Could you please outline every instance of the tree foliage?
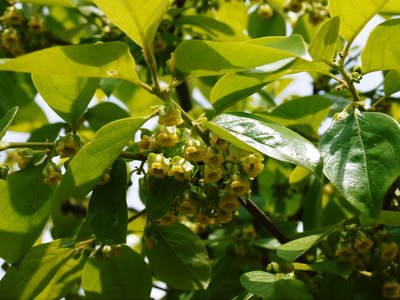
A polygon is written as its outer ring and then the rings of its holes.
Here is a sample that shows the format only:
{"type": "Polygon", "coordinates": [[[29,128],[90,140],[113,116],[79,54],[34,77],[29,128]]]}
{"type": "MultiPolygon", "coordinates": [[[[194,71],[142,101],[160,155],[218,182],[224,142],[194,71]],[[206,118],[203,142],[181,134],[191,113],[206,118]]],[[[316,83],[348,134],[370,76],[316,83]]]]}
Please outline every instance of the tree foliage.
{"type": "Polygon", "coordinates": [[[0,150],[4,155],[0,168],[0,256],[4,273],[0,282],[0,298],[6,300],[39,299],[153,299],[222,300],[259,299],[280,300],[305,299],[400,299],[400,158],[400,104],[398,96],[400,89],[400,3],[396,0],[255,0],[130,0],[0,0],[0,150]],[[382,21],[369,33],[366,44],[356,45],[356,39],[373,17],[382,21]],[[367,91],[359,85],[368,73],[378,79],[367,91]],[[47,121],[50,110],[58,114],[59,122],[47,121]],[[304,78],[310,78],[311,93],[304,86],[304,78]],[[15,132],[24,133],[27,139],[13,138],[15,132]],[[38,105],[39,94],[47,106],[38,105]]]}

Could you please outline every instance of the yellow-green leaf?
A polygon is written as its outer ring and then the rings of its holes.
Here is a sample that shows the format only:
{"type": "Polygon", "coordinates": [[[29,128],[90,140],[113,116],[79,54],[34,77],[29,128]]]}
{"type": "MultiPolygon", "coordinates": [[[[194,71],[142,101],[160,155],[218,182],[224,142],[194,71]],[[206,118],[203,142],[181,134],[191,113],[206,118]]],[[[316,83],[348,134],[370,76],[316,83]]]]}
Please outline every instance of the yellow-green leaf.
{"type": "Polygon", "coordinates": [[[375,28],[371,33],[365,46],[361,56],[363,73],[365,73],[382,70],[400,70],[400,57],[399,53],[400,35],[400,19],[393,19],[382,23],[375,28]]]}
{"type": "Polygon", "coordinates": [[[129,47],[125,44],[120,42],[108,42],[110,43],[89,44],[73,46],[58,46],[37,51],[12,59],[4,59],[0,60],[0,70],[40,74],[62,75],[82,77],[111,78],[119,78],[138,83],[139,79],[135,69],[135,63],[129,51],[129,47]]]}
{"type": "Polygon", "coordinates": [[[75,0],[20,0],[20,2],[25,3],[29,3],[39,5],[50,5],[55,6],[53,5],[59,6],[72,7],[76,7],[77,5],[75,0]]]}
{"type": "Polygon", "coordinates": [[[163,17],[169,6],[170,0],[113,0],[94,0],[94,1],[112,21],[116,25],[141,47],[149,47],[153,41],[159,25],[163,17]]]}
{"type": "Polygon", "coordinates": [[[367,23],[370,19],[382,9],[388,0],[368,0],[358,1],[356,4],[354,1],[344,0],[329,0],[329,8],[332,16],[339,16],[341,25],[339,31],[341,36],[348,41],[353,41],[354,39],[367,23]]]}
{"type": "Polygon", "coordinates": [[[109,123],[100,129],[96,134],[94,140],[86,144],[74,157],[69,164],[66,172],[55,194],[54,198],[58,201],[71,197],[81,198],[87,194],[97,183],[118,157],[123,149],[133,137],[136,132],[145,122],[145,118],[125,118],[109,123]]]}
{"type": "Polygon", "coordinates": [[[314,60],[318,60],[331,62],[334,58],[336,45],[337,40],[339,31],[340,21],[339,17],[335,17],[327,20],[320,28],[311,43],[309,51],[314,60]]]}
{"type": "Polygon", "coordinates": [[[33,74],[32,78],[38,91],[50,107],[62,118],[72,126],[75,127],[76,123],[80,118],[94,95],[99,83],[99,79],[93,78],[82,78],[71,76],[39,74],[33,74]]]}

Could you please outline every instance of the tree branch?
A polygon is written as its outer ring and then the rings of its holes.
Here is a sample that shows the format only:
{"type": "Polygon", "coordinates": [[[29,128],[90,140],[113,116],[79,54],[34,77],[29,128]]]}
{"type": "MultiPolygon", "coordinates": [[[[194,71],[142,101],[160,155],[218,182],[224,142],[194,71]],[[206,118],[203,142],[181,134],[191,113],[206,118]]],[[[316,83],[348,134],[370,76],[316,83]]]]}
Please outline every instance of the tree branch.
{"type": "Polygon", "coordinates": [[[262,211],[252,200],[249,199],[245,201],[241,200],[240,199],[241,204],[245,207],[252,216],[266,227],[273,236],[276,237],[278,241],[282,244],[283,244],[289,241],[289,240],[276,226],[272,221],[267,214],[262,211]]]}
{"type": "Polygon", "coordinates": [[[147,214],[147,210],[145,209],[143,209],[143,210],[132,216],[128,219],[128,224],[134,221],[138,218],[146,214],[147,214]]]}

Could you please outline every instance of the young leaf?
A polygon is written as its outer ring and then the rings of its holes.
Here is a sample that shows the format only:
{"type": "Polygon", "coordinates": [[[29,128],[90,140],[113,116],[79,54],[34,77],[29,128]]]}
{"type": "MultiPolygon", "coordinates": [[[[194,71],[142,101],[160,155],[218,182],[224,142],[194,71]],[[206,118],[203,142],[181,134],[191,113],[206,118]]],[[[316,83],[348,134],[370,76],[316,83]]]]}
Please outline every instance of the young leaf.
{"type": "Polygon", "coordinates": [[[290,275],[282,274],[273,274],[261,271],[254,271],[243,274],[240,279],[240,280],[243,287],[250,292],[260,297],[264,297],[269,300],[286,300],[290,299],[303,300],[312,300],[313,298],[304,283],[290,275]]]}
{"type": "Polygon", "coordinates": [[[279,160],[299,165],[313,172],[318,172],[320,161],[320,154],[314,145],[301,136],[287,128],[261,117],[244,113],[230,113],[228,114],[222,114],[218,116],[211,121],[206,123],[205,126],[221,138],[244,150],[252,152],[256,151],[279,160]]]}
{"type": "Polygon", "coordinates": [[[381,208],[383,198],[387,190],[393,182],[400,174],[400,134],[400,126],[393,118],[381,113],[362,113],[357,110],[352,115],[335,123],[322,137],[320,143],[320,149],[323,160],[323,171],[330,181],[334,183],[350,203],[361,212],[373,216],[378,216],[381,208]]]}
{"type": "Polygon", "coordinates": [[[170,0],[154,0],[150,1],[142,0],[137,0],[133,1],[127,0],[115,0],[111,1],[107,0],[93,0],[105,14],[110,18],[112,22],[128,35],[133,41],[142,47],[150,47],[153,41],[160,23],[169,6],[170,0]]]}
{"type": "Polygon", "coordinates": [[[400,91],[400,70],[398,71],[391,71],[385,76],[384,81],[384,87],[385,95],[388,96],[389,96],[399,91],[400,91]]]}
{"type": "Polygon", "coordinates": [[[60,75],[32,74],[32,78],[38,91],[47,103],[56,113],[73,127],[75,127],[77,122],[80,118],[94,95],[99,83],[99,79],[95,78],[82,78],[70,76],[60,75]]]}
{"type": "Polygon", "coordinates": [[[150,217],[156,219],[162,217],[165,213],[169,211],[174,200],[183,192],[186,187],[187,186],[183,183],[168,177],[164,179],[157,179],[149,178],[144,181],[144,185],[145,193],[143,201],[145,202],[146,208],[150,217]]]}
{"type": "Polygon", "coordinates": [[[87,297],[94,300],[98,299],[133,300],[138,300],[149,299],[152,286],[152,281],[150,271],[147,265],[141,256],[127,246],[122,246],[119,253],[114,254],[109,258],[105,256],[101,258],[97,259],[93,257],[88,260],[83,270],[82,277],[82,286],[87,297]]]}
{"type": "Polygon", "coordinates": [[[129,47],[125,44],[120,42],[110,42],[106,43],[66,46],[58,46],[37,51],[11,59],[0,59],[0,70],[40,74],[84,77],[109,78],[119,78],[138,83],[139,79],[135,69],[135,63],[129,51],[129,47]]]}
{"type": "Polygon", "coordinates": [[[365,0],[357,4],[359,5],[354,5],[354,2],[346,0],[329,0],[329,6],[330,12],[332,17],[339,16],[341,24],[339,34],[345,39],[350,42],[354,40],[354,39],[372,17],[376,14],[381,10],[388,0],[365,0]]]}
{"type": "Polygon", "coordinates": [[[275,108],[269,113],[261,113],[265,118],[285,126],[293,126],[300,125],[310,127],[314,133],[317,133],[322,121],[325,120],[329,113],[332,105],[332,100],[326,97],[318,95],[313,95],[294,99],[283,103],[275,108]]]}
{"type": "Polygon", "coordinates": [[[269,18],[264,18],[259,15],[259,8],[252,12],[249,16],[247,27],[248,33],[251,38],[257,38],[269,36],[286,36],[286,24],[285,19],[278,11],[274,11],[273,15],[269,18]]]}
{"type": "Polygon", "coordinates": [[[19,107],[18,112],[12,124],[10,124],[9,130],[15,131],[28,132],[48,123],[47,119],[43,112],[34,101],[34,98],[36,94],[36,90],[29,75],[11,72],[0,72],[0,115],[4,115],[11,109],[16,106],[19,107]]]}
{"type": "Polygon", "coordinates": [[[310,54],[314,60],[319,61],[317,60],[325,61],[331,63],[334,58],[336,45],[339,32],[340,22],[340,17],[334,17],[327,20],[320,28],[315,35],[314,39],[313,39],[309,50],[310,54]]]}
{"type": "Polygon", "coordinates": [[[169,226],[155,226],[152,232],[155,239],[154,244],[151,248],[147,250],[150,265],[160,279],[164,281],[169,285],[177,289],[184,290],[192,290],[206,288],[211,276],[211,267],[207,252],[200,238],[196,235],[188,228],[181,224],[173,224],[169,226]]]}
{"type": "Polygon", "coordinates": [[[105,125],[113,121],[124,118],[128,118],[130,116],[128,112],[119,106],[114,103],[110,102],[102,102],[91,108],[86,112],[85,116],[90,126],[93,131],[97,131],[98,130],[105,125]]]}
{"type": "Polygon", "coordinates": [[[96,187],[93,192],[89,204],[88,213],[88,217],[95,235],[98,240],[106,244],[121,244],[126,242],[128,214],[126,199],[127,187],[127,171],[126,164],[123,160],[119,159],[112,166],[110,182],[96,187]]]}
{"type": "Polygon", "coordinates": [[[7,182],[0,182],[0,241],[0,257],[11,263],[15,263],[28,252],[39,236],[43,229],[46,223],[50,213],[52,205],[50,198],[53,189],[50,186],[43,183],[43,165],[26,169],[14,173],[9,176],[7,182]]]}
{"type": "Polygon", "coordinates": [[[32,299],[49,300],[58,299],[64,297],[69,291],[79,280],[79,272],[82,267],[82,263],[81,259],[74,259],[72,256],[75,250],[66,246],[68,240],[57,240],[50,243],[42,244],[32,248],[17,267],[13,266],[11,268],[0,282],[0,293],[3,299],[9,299],[28,300],[32,299]]]}
{"type": "Polygon", "coordinates": [[[3,138],[6,133],[8,128],[12,123],[16,116],[19,108],[18,109],[18,106],[11,108],[0,120],[0,140],[3,138]]]}
{"type": "Polygon", "coordinates": [[[310,235],[293,240],[280,246],[277,250],[277,255],[281,258],[291,262],[295,261],[295,260],[317,244],[339,226],[343,222],[340,222],[317,234],[310,235]]]}
{"type": "Polygon", "coordinates": [[[132,139],[137,130],[144,124],[145,118],[126,118],[109,123],[101,128],[96,134],[94,140],[84,145],[80,151],[76,154],[68,165],[66,172],[54,196],[55,202],[61,201],[70,197],[74,197],[79,199],[85,196],[97,183],[118,157],[124,148],[132,139]]]}
{"type": "Polygon", "coordinates": [[[287,59],[300,57],[307,60],[309,57],[303,39],[298,35],[294,35],[287,37],[268,37],[242,42],[219,42],[195,40],[185,41],[178,46],[175,52],[176,64],[177,70],[185,74],[190,74],[193,76],[208,76],[246,70],[261,67],[268,70],[268,65],[284,60],[288,63],[287,59]]]}
{"type": "Polygon", "coordinates": [[[366,44],[361,55],[362,67],[363,72],[366,73],[383,70],[400,70],[400,57],[398,54],[398,49],[400,41],[400,19],[393,19],[382,23],[373,30],[369,36],[366,44]]]}

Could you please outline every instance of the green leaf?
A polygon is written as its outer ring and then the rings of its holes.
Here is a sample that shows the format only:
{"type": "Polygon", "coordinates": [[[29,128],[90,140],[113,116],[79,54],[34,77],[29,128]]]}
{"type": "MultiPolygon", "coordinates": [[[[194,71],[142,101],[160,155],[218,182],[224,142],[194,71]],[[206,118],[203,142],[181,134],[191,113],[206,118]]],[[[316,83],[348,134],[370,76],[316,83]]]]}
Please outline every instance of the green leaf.
{"type": "Polygon", "coordinates": [[[265,118],[285,126],[291,126],[295,127],[299,125],[310,127],[316,134],[323,120],[325,120],[329,113],[332,105],[332,100],[326,97],[318,95],[313,95],[294,99],[283,103],[275,108],[269,113],[261,113],[265,118]]]}
{"type": "Polygon", "coordinates": [[[11,125],[15,118],[19,109],[17,105],[16,107],[11,108],[0,120],[0,140],[3,138],[6,133],[9,126],[11,125]]]}
{"type": "Polygon", "coordinates": [[[111,102],[103,102],[89,109],[86,114],[86,118],[92,130],[96,131],[108,123],[120,119],[129,117],[129,113],[117,105],[111,102]]]}
{"type": "Polygon", "coordinates": [[[231,113],[229,114],[222,114],[216,117],[210,122],[205,123],[205,126],[221,138],[226,140],[231,143],[244,150],[252,152],[256,151],[279,160],[299,165],[313,172],[318,172],[320,161],[320,154],[314,145],[301,136],[287,128],[261,117],[244,113],[231,113]]]}
{"type": "Polygon", "coordinates": [[[4,59],[0,60],[0,70],[40,74],[69,76],[105,78],[116,78],[123,79],[134,82],[138,82],[139,78],[135,70],[135,63],[129,51],[129,47],[125,44],[120,42],[110,42],[106,43],[91,44],[72,46],[58,46],[37,51],[11,59],[4,59]]]}
{"type": "Polygon", "coordinates": [[[323,172],[353,206],[363,213],[372,216],[378,216],[380,211],[384,195],[393,182],[400,174],[400,134],[400,126],[393,118],[381,113],[362,113],[356,110],[352,115],[335,123],[322,137],[320,143],[320,149],[323,159],[323,172]]]}
{"type": "Polygon", "coordinates": [[[384,87],[385,95],[388,96],[389,96],[399,91],[400,91],[400,70],[398,71],[391,71],[385,76],[384,81],[384,87]]]}
{"type": "Polygon", "coordinates": [[[57,240],[50,243],[38,245],[31,249],[18,266],[12,266],[0,282],[0,292],[3,299],[8,299],[29,300],[33,299],[42,300],[48,300],[59,299],[65,296],[70,290],[79,280],[79,272],[82,267],[82,259],[74,259],[72,256],[75,249],[67,247],[68,240],[57,240]]]}
{"type": "Polygon", "coordinates": [[[34,98],[37,93],[29,75],[10,72],[0,72],[0,114],[2,115],[7,113],[11,109],[17,105],[19,108],[18,113],[13,123],[9,129],[13,131],[29,132],[47,123],[46,117],[38,105],[34,102],[34,98]]]}
{"type": "Polygon", "coordinates": [[[122,159],[118,159],[114,164],[112,168],[110,182],[96,187],[93,192],[89,204],[88,213],[88,217],[95,235],[98,240],[106,244],[121,244],[126,242],[128,219],[128,213],[126,200],[127,186],[127,171],[126,164],[122,159]]]}
{"type": "Polygon", "coordinates": [[[183,183],[169,177],[162,179],[156,179],[149,177],[144,181],[143,191],[144,193],[140,194],[145,198],[141,201],[145,202],[146,208],[150,217],[156,219],[161,217],[170,210],[172,205],[174,201],[184,190],[187,186],[183,183]]]}
{"type": "Polygon", "coordinates": [[[331,63],[334,58],[335,54],[336,47],[340,24],[340,17],[334,17],[327,20],[320,28],[317,32],[310,46],[309,50],[310,54],[314,60],[318,60],[325,61],[331,63]]]}
{"type": "Polygon", "coordinates": [[[386,4],[381,11],[381,13],[389,14],[393,14],[395,15],[400,13],[400,3],[396,0],[389,0],[386,4]]]}
{"type": "Polygon", "coordinates": [[[278,11],[274,11],[273,17],[268,18],[264,18],[258,14],[259,7],[258,9],[251,13],[249,16],[247,27],[248,33],[251,38],[257,38],[269,36],[286,36],[286,23],[284,18],[278,11]]]}
{"type": "Polygon", "coordinates": [[[378,219],[371,218],[367,217],[361,219],[362,223],[365,224],[382,224],[386,225],[399,226],[400,224],[400,212],[398,211],[394,211],[382,210],[380,215],[378,219]]]}
{"type": "Polygon", "coordinates": [[[310,249],[315,246],[323,239],[335,230],[339,226],[343,223],[340,222],[332,226],[327,229],[323,229],[323,231],[319,233],[310,235],[293,240],[284,244],[279,247],[277,251],[277,255],[281,258],[286,260],[292,262],[302,255],[310,249]]]}
{"type": "Polygon", "coordinates": [[[113,94],[127,106],[130,112],[131,116],[138,117],[146,116],[152,113],[154,111],[150,108],[153,106],[161,105],[164,103],[161,99],[142,88],[137,85],[130,82],[124,81],[113,91],[113,94]]]}
{"type": "Polygon", "coordinates": [[[70,197],[74,197],[80,199],[86,195],[97,184],[104,174],[112,165],[124,148],[132,139],[137,130],[147,121],[143,118],[126,118],[109,123],[101,128],[96,134],[94,140],[84,145],[80,151],[76,154],[68,165],[66,172],[53,198],[58,202],[70,197]]]}
{"type": "Polygon", "coordinates": [[[82,286],[88,299],[102,299],[106,300],[110,299],[121,300],[138,300],[149,299],[152,286],[152,281],[150,271],[147,265],[141,256],[127,246],[122,246],[120,253],[114,254],[111,258],[105,257],[96,259],[92,257],[88,260],[83,270],[82,277],[82,286]]]}
{"type": "Polygon", "coordinates": [[[45,226],[51,210],[52,204],[50,200],[52,192],[52,188],[48,185],[44,184],[42,174],[44,165],[26,169],[11,174],[8,178],[7,182],[0,182],[0,239],[3,243],[0,243],[0,257],[11,263],[15,263],[28,252],[39,236],[45,226]]]}
{"type": "Polygon", "coordinates": [[[60,75],[36,74],[32,74],[32,79],[38,91],[47,103],[56,113],[73,127],[75,127],[77,122],[80,118],[94,95],[99,83],[99,79],[95,78],[82,78],[70,76],[60,75]]]}
{"type": "Polygon", "coordinates": [[[153,1],[140,0],[131,1],[125,0],[115,0],[111,1],[107,0],[93,0],[105,14],[110,18],[112,22],[128,35],[133,41],[142,47],[150,49],[150,47],[153,41],[160,23],[169,6],[170,1],[166,0],[151,0],[153,1]]]}
{"type": "Polygon", "coordinates": [[[366,73],[383,70],[400,70],[400,57],[398,54],[398,46],[400,42],[400,19],[393,19],[382,23],[373,30],[369,36],[366,44],[361,55],[362,67],[363,72],[366,73]]]}
{"type": "Polygon", "coordinates": [[[54,123],[50,124],[47,124],[31,132],[31,134],[28,140],[28,142],[54,142],[57,138],[60,132],[60,130],[66,125],[63,123],[54,123]]]}
{"type": "Polygon", "coordinates": [[[169,226],[155,226],[151,232],[155,239],[153,247],[147,250],[149,261],[152,268],[155,272],[158,278],[164,281],[169,285],[180,290],[192,290],[202,288],[206,288],[211,276],[211,267],[207,252],[200,238],[184,225],[175,223],[169,226]]]}
{"type": "Polygon", "coordinates": [[[250,292],[258,296],[267,298],[269,300],[287,300],[291,299],[302,300],[312,300],[313,298],[309,292],[306,285],[301,281],[290,275],[282,274],[273,274],[261,271],[254,271],[243,274],[240,279],[240,280],[243,287],[250,292]]]}
{"type": "Polygon", "coordinates": [[[260,71],[268,72],[269,65],[283,60],[287,63],[291,59],[299,57],[303,58],[307,60],[309,57],[303,39],[298,35],[294,35],[287,37],[268,37],[242,42],[219,42],[195,40],[186,41],[180,44],[175,51],[176,65],[178,71],[195,76],[208,76],[246,70],[261,67],[260,71]]]}
{"type": "Polygon", "coordinates": [[[182,16],[177,19],[174,22],[175,25],[183,26],[188,25],[199,27],[201,30],[196,29],[191,26],[191,30],[195,31],[199,31],[203,33],[209,34],[210,36],[215,37],[218,41],[218,35],[222,33],[223,34],[230,36],[234,35],[234,31],[230,26],[211,17],[206,16],[202,15],[191,15],[189,16],[182,16]]]}
{"type": "Polygon", "coordinates": [[[332,17],[339,16],[341,24],[339,34],[345,39],[350,42],[353,41],[358,34],[372,17],[380,11],[384,6],[388,0],[366,0],[356,5],[351,1],[345,0],[329,0],[329,6],[330,12],[332,17]]]}

